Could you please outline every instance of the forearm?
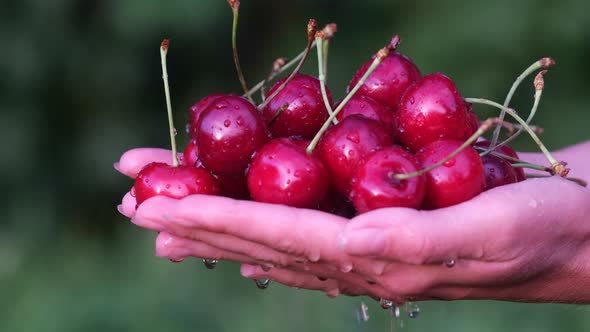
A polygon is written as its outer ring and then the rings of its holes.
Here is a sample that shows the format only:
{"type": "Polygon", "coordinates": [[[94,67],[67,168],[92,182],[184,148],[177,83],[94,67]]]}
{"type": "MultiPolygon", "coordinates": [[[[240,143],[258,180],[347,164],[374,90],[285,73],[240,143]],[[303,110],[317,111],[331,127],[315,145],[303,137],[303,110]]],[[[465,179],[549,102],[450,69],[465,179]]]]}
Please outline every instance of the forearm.
{"type": "MultiPolygon", "coordinates": [[[[569,176],[579,178],[589,183],[590,183],[590,140],[579,143],[551,153],[558,160],[567,162],[567,166],[570,170],[569,176]]],[[[548,165],[548,161],[542,153],[519,153],[519,156],[524,160],[535,164],[548,165]]]]}

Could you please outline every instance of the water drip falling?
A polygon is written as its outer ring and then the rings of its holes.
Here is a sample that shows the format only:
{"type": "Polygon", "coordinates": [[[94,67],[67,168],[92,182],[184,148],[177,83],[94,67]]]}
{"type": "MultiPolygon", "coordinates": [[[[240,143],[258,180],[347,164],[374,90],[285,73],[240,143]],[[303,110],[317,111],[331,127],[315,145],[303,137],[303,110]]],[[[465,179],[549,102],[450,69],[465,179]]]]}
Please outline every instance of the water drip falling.
{"type": "Polygon", "coordinates": [[[268,288],[268,287],[270,283],[270,279],[256,279],[255,282],[256,286],[260,289],[264,289],[268,288]]]}
{"type": "Polygon", "coordinates": [[[215,259],[203,259],[203,262],[206,268],[209,269],[213,269],[215,268],[219,261],[215,259]]]}
{"type": "Polygon", "coordinates": [[[455,266],[456,262],[454,259],[449,259],[451,260],[447,260],[445,263],[445,265],[449,268],[451,268],[455,266]]]}

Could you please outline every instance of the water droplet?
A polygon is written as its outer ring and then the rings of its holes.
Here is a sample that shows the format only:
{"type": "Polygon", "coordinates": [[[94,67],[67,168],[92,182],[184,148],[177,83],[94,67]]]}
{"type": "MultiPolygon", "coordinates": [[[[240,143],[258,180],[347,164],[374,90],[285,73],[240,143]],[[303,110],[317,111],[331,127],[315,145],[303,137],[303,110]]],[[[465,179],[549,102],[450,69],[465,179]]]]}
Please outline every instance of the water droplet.
{"type": "Polygon", "coordinates": [[[532,208],[536,208],[537,206],[537,201],[535,199],[531,199],[528,204],[528,206],[532,208]]]}
{"type": "Polygon", "coordinates": [[[394,306],[393,301],[381,298],[380,301],[380,306],[384,309],[389,309],[393,307],[394,306]]]}
{"type": "Polygon", "coordinates": [[[449,268],[451,268],[455,266],[456,262],[454,259],[449,259],[451,260],[447,260],[445,263],[445,265],[449,268]]]}
{"type": "Polygon", "coordinates": [[[411,302],[407,302],[405,307],[406,309],[406,313],[408,317],[413,319],[418,317],[418,316],[420,312],[420,310],[419,305],[411,302]]]}
{"type": "Polygon", "coordinates": [[[215,259],[203,259],[203,263],[207,269],[213,269],[215,268],[219,261],[215,259]]]}
{"type": "Polygon", "coordinates": [[[396,306],[394,310],[395,317],[398,318],[400,317],[400,308],[396,306]]]}
{"type": "Polygon", "coordinates": [[[424,125],[425,120],[425,116],[421,113],[417,113],[415,121],[416,121],[416,125],[420,127],[424,125]]]}
{"type": "Polygon", "coordinates": [[[242,117],[238,117],[237,120],[238,121],[236,121],[239,126],[243,125],[244,121],[242,117]]]}
{"type": "Polygon", "coordinates": [[[168,189],[170,189],[170,184],[166,184],[165,188],[168,189]]]}
{"type": "Polygon", "coordinates": [[[239,110],[240,108],[240,106],[239,105],[235,105],[234,108],[234,109],[239,110]]]}
{"type": "Polygon", "coordinates": [[[228,119],[226,119],[223,124],[224,124],[225,127],[229,127],[231,125],[231,121],[228,119]]]}
{"type": "Polygon", "coordinates": [[[412,106],[415,102],[415,98],[414,97],[410,97],[409,101],[411,105],[412,103],[412,106]]]}
{"type": "Polygon", "coordinates": [[[360,140],[358,134],[356,133],[351,133],[346,136],[346,137],[348,140],[356,144],[358,144],[360,140]]]}
{"type": "Polygon", "coordinates": [[[177,132],[176,128],[173,128],[173,135],[176,136],[177,136],[177,132]]]}
{"type": "Polygon", "coordinates": [[[186,127],[185,125],[185,131],[188,135],[190,132],[190,124],[187,123],[186,127]]]}
{"type": "Polygon", "coordinates": [[[169,258],[169,261],[175,263],[180,263],[184,261],[184,258],[169,258]]]}
{"type": "Polygon", "coordinates": [[[227,105],[223,104],[216,104],[216,108],[219,109],[223,109],[227,107],[227,105]]]}
{"type": "Polygon", "coordinates": [[[455,165],[455,158],[453,158],[443,163],[444,166],[447,167],[451,167],[455,165]]]}
{"type": "Polygon", "coordinates": [[[273,265],[271,264],[262,264],[260,265],[262,270],[266,272],[268,272],[272,269],[273,265]]]}
{"type": "Polygon", "coordinates": [[[260,289],[264,289],[268,288],[268,287],[270,283],[270,279],[266,279],[266,278],[264,279],[256,279],[255,282],[256,286],[260,289]]]}

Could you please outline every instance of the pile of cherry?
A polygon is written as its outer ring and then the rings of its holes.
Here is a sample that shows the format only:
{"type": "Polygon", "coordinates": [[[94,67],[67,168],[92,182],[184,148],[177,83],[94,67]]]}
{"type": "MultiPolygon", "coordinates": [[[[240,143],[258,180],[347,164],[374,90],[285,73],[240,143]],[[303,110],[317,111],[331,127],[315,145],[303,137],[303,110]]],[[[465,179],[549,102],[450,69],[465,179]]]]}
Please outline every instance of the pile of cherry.
{"type": "Polygon", "coordinates": [[[440,73],[423,75],[409,58],[395,50],[398,40],[394,39],[391,44],[360,67],[352,79],[347,90],[354,90],[344,106],[334,102],[327,87],[322,94],[322,84],[316,77],[295,72],[290,77],[279,80],[270,88],[263,103],[257,106],[248,98],[233,94],[210,94],[191,106],[188,130],[190,141],[176,166],[153,162],[143,168],[136,179],[133,190],[139,205],[148,198],[158,195],[179,198],[194,194],[221,195],[233,198],[305,208],[317,209],[349,217],[375,209],[389,207],[404,207],[418,209],[436,209],[464,202],[491,188],[525,180],[524,170],[510,164],[519,157],[507,144],[482,157],[475,148],[487,149],[491,142],[481,139],[456,152],[481,126],[470,104],[464,100],[451,79],[440,73]],[[376,57],[380,57],[378,65],[372,68],[376,57]],[[445,159],[449,159],[437,167],[431,167],[445,159]],[[331,118],[335,108],[341,111],[331,118]]]}

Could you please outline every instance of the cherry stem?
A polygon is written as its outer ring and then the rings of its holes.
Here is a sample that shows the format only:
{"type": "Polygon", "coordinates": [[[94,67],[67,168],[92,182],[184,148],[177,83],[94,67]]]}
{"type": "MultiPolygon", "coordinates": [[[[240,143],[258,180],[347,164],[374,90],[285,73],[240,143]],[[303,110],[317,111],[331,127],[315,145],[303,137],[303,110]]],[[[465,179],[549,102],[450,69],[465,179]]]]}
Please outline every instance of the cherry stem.
{"type": "MultiPolygon", "coordinates": [[[[534,81],[535,88],[534,103],[532,108],[526,121],[526,124],[531,128],[530,123],[534,117],[541,99],[542,94],[544,86],[544,82],[543,77],[547,70],[544,70],[538,73],[534,81]]],[[[511,142],[515,139],[525,130],[523,126],[519,126],[521,127],[515,133],[510,136],[505,140],[495,146],[490,145],[488,151],[484,153],[484,155],[488,153],[494,149],[504,146],[511,142]]]]}
{"type": "Polygon", "coordinates": [[[455,150],[444,158],[438,162],[428,167],[415,172],[399,174],[396,174],[392,177],[399,180],[405,180],[410,178],[419,176],[428,172],[442,165],[447,162],[453,158],[462,151],[473,143],[482,135],[495,124],[502,121],[498,118],[489,118],[481,123],[481,124],[474,134],[473,134],[455,150]]]}
{"type": "MultiPolygon", "coordinates": [[[[545,171],[554,174],[554,170],[543,165],[533,164],[514,157],[494,151],[488,153],[490,154],[499,157],[515,164],[511,165],[525,165],[523,166],[514,166],[517,167],[523,167],[530,168],[542,171],[545,171]]],[[[481,151],[487,151],[485,147],[474,146],[475,149],[481,151]]],[[[483,152],[480,153],[480,157],[484,156],[483,152]]]]}
{"type": "MultiPolygon", "coordinates": [[[[571,177],[566,177],[564,178],[575,183],[583,187],[587,187],[588,185],[587,181],[584,180],[579,178],[571,177]]],[[[526,174],[526,177],[529,178],[544,178],[551,177],[547,175],[531,174],[526,174]]]]}
{"type": "Polygon", "coordinates": [[[253,103],[254,103],[250,93],[240,64],[237,47],[237,29],[239,13],[240,0],[227,0],[231,7],[233,15],[232,32],[232,48],[234,61],[239,80],[247,98],[253,103]]]}
{"type": "Polygon", "coordinates": [[[490,106],[495,107],[507,113],[511,116],[521,125],[522,125],[527,132],[538,146],[542,152],[551,164],[551,168],[553,169],[555,173],[563,177],[567,176],[569,169],[565,167],[565,163],[557,161],[551,154],[536,134],[532,131],[528,125],[521,117],[517,115],[515,111],[496,102],[481,98],[466,98],[465,100],[470,103],[479,104],[484,104],[490,106]]]}
{"type": "Polygon", "coordinates": [[[170,95],[168,78],[167,65],[166,61],[169,44],[169,39],[164,39],[161,43],[160,48],[160,52],[162,72],[162,77],[164,85],[168,118],[170,135],[171,144],[172,152],[172,165],[176,168],[179,164],[177,154],[177,150],[175,136],[175,131],[173,121],[173,117],[171,107],[171,100],[170,95]]]}
{"type": "MultiPolygon", "coordinates": [[[[333,110],[328,98],[325,85],[326,76],[325,73],[325,57],[323,53],[324,49],[323,45],[324,41],[324,37],[322,32],[316,33],[316,38],[318,62],[318,74],[319,72],[318,78],[320,82],[321,93],[325,107],[331,117],[332,113],[333,115],[333,110]]],[[[333,122],[334,124],[338,124],[338,120],[334,117],[333,122]]]]}
{"type": "Polygon", "coordinates": [[[553,170],[550,168],[540,165],[533,164],[525,162],[521,162],[519,163],[513,163],[510,165],[514,168],[525,168],[534,169],[536,170],[548,172],[548,173],[553,174],[553,170]]]}
{"type": "Polygon", "coordinates": [[[377,52],[377,55],[366,72],[365,73],[353,88],[345,97],[342,101],[329,117],[314,137],[308,146],[306,150],[307,154],[311,154],[317,145],[321,137],[339,113],[360,88],[366,80],[370,75],[389,53],[390,49],[386,47],[377,52]]]}
{"type": "MultiPolygon", "coordinates": [[[[552,66],[556,63],[554,59],[546,57],[537,61],[531,65],[517,77],[507,95],[503,105],[504,107],[508,107],[514,94],[518,87],[525,78],[537,70],[541,68],[548,68],[552,66]]],[[[492,149],[496,144],[501,130],[501,126],[497,125],[494,131],[490,146],[492,149]]],[[[506,113],[503,109],[499,117],[502,121],[504,118],[506,113]]]]}
{"type": "Polygon", "coordinates": [[[277,58],[273,63],[271,70],[266,78],[263,82],[263,84],[261,88],[260,87],[261,100],[263,101],[265,100],[266,88],[268,84],[272,79],[273,77],[277,75],[277,74],[286,63],[287,59],[282,57],[281,58],[277,58]]]}
{"type": "Polygon", "coordinates": [[[284,105],[280,107],[278,111],[274,114],[272,119],[271,119],[267,125],[267,127],[271,127],[282,113],[289,107],[289,103],[285,103],[284,105]]]}
{"type": "MultiPolygon", "coordinates": [[[[306,50],[302,50],[297,56],[290,61],[286,63],[283,67],[272,76],[269,81],[278,75],[290,68],[294,65],[298,63],[305,54],[306,50]]],[[[335,23],[330,23],[325,26],[322,30],[326,39],[331,37],[336,33],[337,27],[335,23]]],[[[253,94],[264,86],[265,82],[264,80],[255,85],[248,93],[253,94]]],[[[313,41],[310,49],[314,48],[316,45],[315,41],[313,41]]]]}
{"type": "Polygon", "coordinates": [[[324,79],[325,83],[324,84],[327,82],[328,74],[328,59],[329,47],[330,39],[325,39],[324,41],[323,39],[322,51],[323,55],[322,60],[323,65],[322,66],[324,75],[324,79]]]}
{"type": "Polygon", "coordinates": [[[306,60],[311,48],[311,46],[313,43],[313,39],[317,30],[317,24],[314,19],[310,19],[308,23],[307,28],[308,39],[306,47],[302,57],[296,67],[283,83],[267,98],[257,107],[259,111],[264,109],[272,99],[278,95],[285,87],[295,76],[299,72],[306,60]]]}

